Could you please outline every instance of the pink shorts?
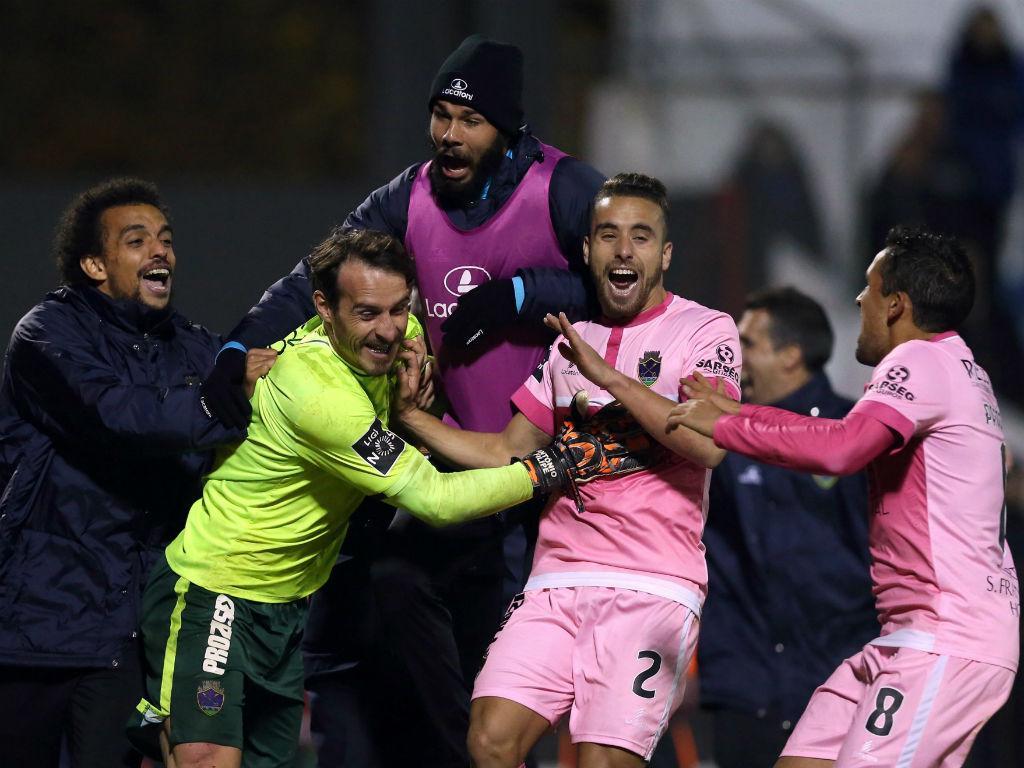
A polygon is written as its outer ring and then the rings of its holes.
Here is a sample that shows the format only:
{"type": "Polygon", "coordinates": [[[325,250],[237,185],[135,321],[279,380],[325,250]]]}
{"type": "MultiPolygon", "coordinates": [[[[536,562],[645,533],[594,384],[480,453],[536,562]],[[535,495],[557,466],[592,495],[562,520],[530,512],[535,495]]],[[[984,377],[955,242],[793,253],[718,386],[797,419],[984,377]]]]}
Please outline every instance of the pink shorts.
{"type": "Polygon", "coordinates": [[[685,672],[696,644],[698,621],[690,609],[671,600],[632,590],[607,587],[564,587],[526,592],[521,604],[514,603],[490,648],[474,686],[473,698],[500,697],[520,703],[555,724],[568,710],[571,741],[617,746],[649,759],[671,716],[681,703],[685,684],[685,672]]]}
{"type": "Polygon", "coordinates": [[[836,768],[878,766],[948,768],[962,765],[980,728],[1008,699],[1015,672],[995,665],[903,647],[869,646],[845,661],[813,695],[781,755],[835,760],[836,768]]]}

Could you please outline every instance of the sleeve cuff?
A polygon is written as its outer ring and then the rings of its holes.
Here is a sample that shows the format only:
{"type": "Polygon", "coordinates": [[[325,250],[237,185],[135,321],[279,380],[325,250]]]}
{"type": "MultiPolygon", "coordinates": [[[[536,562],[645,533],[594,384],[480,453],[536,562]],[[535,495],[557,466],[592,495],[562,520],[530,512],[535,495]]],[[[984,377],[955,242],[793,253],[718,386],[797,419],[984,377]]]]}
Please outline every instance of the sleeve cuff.
{"type": "Polygon", "coordinates": [[[230,341],[225,343],[218,352],[216,357],[219,357],[220,353],[221,353],[228,349],[237,349],[243,353],[247,353],[248,349],[241,343],[237,341],[230,341]]]}
{"type": "Polygon", "coordinates": [[[535,426],[553,438],[555,433],[554,424],[554,412],[543,404],[524,384],[513,395],[511,399],[516,408],[535,426]]]}
{"type": "Polygon", "coordinates": [[[517,274],[511,280],[514,292],[515,305],[517,314],[521,311],[525,298],[525,290],[523,278],[517,274]]]}
{"type": "Polygon", "coordinates": [[[902,439],[902,444],[895,447],[893,451],[898,451],[909,442],[914,435],[916,430],[914,422],[894,408],[885,404],[871,400],[860,400],[850,412],[864,415],[874,419],[899,434],[902,439]]]}

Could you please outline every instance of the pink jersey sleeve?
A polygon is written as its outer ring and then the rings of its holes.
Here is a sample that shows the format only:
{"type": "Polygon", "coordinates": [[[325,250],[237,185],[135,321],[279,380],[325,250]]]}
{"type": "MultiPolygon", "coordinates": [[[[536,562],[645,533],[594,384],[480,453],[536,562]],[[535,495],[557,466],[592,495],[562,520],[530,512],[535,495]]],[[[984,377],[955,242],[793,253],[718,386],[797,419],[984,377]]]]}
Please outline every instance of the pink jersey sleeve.
{"type": "MultiPolygon", "coordinates": [[[[682,367],[685,377],[696,371],[712,381],[724,378],[728,395],[736,400],[740,400],[740,373],[742,364],[738,334],[734,321],[727,315],[715,312],[712,318],[698,329],[693,335],[689,355],[682,367]]],[[[687,398],[680,384],[679,391],[680,402],[684,402],[687,398]]]]}
{"type": "Polygon", "coordinates": [[[773,407],[744,405],[737,416],[722,416],[715,425],[714,440],[718,446],[764,462],[791,469],[829,475],[845,475],[858,471],[891,446],[895,438],[888,427],[868,415],[852,413],[841,420],[805,416],[773,407]]]}
{"type": "Polygon", "coordinates": [[[951,396],[949,378],[945,370],[932,353],[931,343],[926,341],[913,341],[903,343],[890,352],[875,369],[862,397],[851,412],[869,415],[900,434],[904,446],[914,435],[929,429],[947,413],[951,396]]]}
{"type": "MultiPolygon", "coordinates": [[[[551,376],[551,357],[557,354],[557,347],[552,346],[548,356],[512,396],[512,403],[531,423],[551,436],[556,435],[557,427],[555,422],[553,386],[551,376]]],[[[556,341],[563,339],[560,335],[556,341]]]]}

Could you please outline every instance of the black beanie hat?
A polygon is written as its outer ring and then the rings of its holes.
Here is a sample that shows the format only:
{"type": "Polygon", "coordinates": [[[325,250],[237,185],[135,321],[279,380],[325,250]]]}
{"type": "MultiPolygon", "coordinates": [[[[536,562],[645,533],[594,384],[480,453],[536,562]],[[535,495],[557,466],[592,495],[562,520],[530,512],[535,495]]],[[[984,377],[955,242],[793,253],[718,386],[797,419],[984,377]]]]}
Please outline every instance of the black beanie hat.
{"type": "Polygon", "coordinates": [[[477,111],[500,130],[509,135],[517,133],[523,123],[522,96],[523,70],[523,58],[521,50],[516,46],[491,40],[477,34],[466,38],[447,58],[441,66],[432,83],[428,108],[432,109],[435,102],[441,100],[468,106],[477,111]]]}

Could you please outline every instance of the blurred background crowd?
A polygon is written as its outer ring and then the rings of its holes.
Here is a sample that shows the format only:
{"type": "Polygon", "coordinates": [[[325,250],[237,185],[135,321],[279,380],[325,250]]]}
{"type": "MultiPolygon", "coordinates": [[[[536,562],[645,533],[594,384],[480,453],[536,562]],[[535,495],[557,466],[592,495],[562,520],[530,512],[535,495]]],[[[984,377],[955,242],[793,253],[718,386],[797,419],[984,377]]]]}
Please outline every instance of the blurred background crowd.
{"type": "MultiPolygon", "coordinates": [[[[425,132],[427,87],[437,63],[466,35],[476,31],[517,44],[525,52],[525,117],[538,135],[610,174],[629,169],[656,174],[671,188],[675,257],[666,283],[670,290],[738,316],[749,291],[782,283],[794,284],[826,306],[838,339],[829,374],[838,392],[857,397],[869,371],[853,361],[857,294],[867,265],[894,223],[915,223],[962,237],[970,249],[979,278],[979,295],[964,335],[997,386],[1011,451],[1024,462],[1024,196],[1021,192],[1024,110],[1024,10],[1018,0],[976,4],[968,0],[726,0],[438,0],[432,3],[227,0],[215,3],[4,0],[0,39],[0,237],[4,245],[0,326],[6,336],[20,316],[57,283],[49,251],[55,217],[77,190],[109,175],[135,175],[158,182],[177,222],[178,305],[189,318],[226,333],[269,285],[335,226],[372,188],[430,152],[425,132]]],[[[1024,766],[1024,694],[1018,692],[977,744],[972,766],[1024,766]]],[[[1024,556],[1024,472],[1014,471],[1008,484],[1010,541],[1024,556]]],[[[681,738],[677,761],[712,759],[701,746],[701,714],[694,711],[695,757],[681,738]]]]}

